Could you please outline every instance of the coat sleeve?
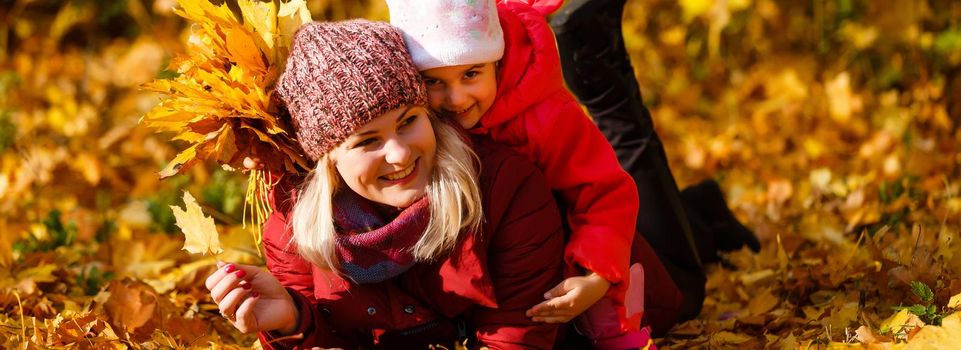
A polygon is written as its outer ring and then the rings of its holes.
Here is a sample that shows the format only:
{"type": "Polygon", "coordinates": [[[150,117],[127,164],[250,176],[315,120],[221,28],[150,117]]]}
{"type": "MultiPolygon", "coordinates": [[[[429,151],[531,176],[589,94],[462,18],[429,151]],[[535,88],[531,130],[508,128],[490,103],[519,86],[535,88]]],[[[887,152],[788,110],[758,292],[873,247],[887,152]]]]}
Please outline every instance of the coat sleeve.
{"type": "Polygon", "coordinates": [[[326,316],[321,313],[314,297],[312,265],[296,253],[295,247],[289,244],[292,232],[288,224],[289,202],[278,205],[278,192],[284,189],[278,186],[271,195],[273,211],[264,225],[263,236],[264,255],[268,271],[278,279],[292,297],[300,313],[298,327],[293,336],[285,336],[273,331],[260,333],[259,338],[264,349],[308,349],[318,346],[325,346],[338,341],[327,325],[326,316]]]}
{"type": "Polygon", "coordinates": [[[486,346],[492,349],[533,349],[551,348],[556,336],[557,326],[533,321],[525,315],[525,311],[543,300],[543,293],[561,281],[563,272],[561,256],[563,248],[563,233],[559,213],[553,198],[542,176],[528,160],[513,154],[508,160],[492,167],[486,163],[483,172],[494,172],[493,189],[487,192],[485,212],[487,219],[486,237],[482,237],[487,246],[487,263],[497,303],[497,308],[478,307],[471,317],[471,322],[475,327],[479,346],[486,346]]]}
{"type": "Polygon", "coordinates": [[[567,221],[571,230],[571,236],[565,250],[565,259],[568,264],[575,264],[594,272],[611,282],[612,286],[608,295],[618,301],[623,301],[630,258],[630,249],[634,235],[639,203],[637,189],[631,177],[621,167],[611,146],[567,90],[563,90],[553,95],[541,105],[542,110],[536,111],[526,124],[530,147],[538,166],[544,173],[550,188],[560,194],[566,206],[567,221]]]}

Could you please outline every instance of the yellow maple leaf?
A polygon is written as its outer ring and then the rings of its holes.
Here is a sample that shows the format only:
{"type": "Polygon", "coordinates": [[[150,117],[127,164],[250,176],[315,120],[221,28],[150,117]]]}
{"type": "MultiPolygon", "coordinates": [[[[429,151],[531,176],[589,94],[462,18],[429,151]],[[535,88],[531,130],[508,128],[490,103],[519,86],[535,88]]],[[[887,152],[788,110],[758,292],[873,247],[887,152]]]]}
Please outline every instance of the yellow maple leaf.
{"type": "Polygon", "coordinates": [[[278,68],[283,65],[288,52],[293,40],[293,36],[297,29],[305,23],[311,22],[311,16],[306,4],[303,0],[293,0],[289,2],[281,4],[278,10],[277,31],[278,38],[274,60],[277,64],[278,68]]]}
{"type": "Polygon", "coordinates": [[[238,169],[244,156],[277,150],[284,156],[270,167],[289,172],[302,172],[310,169],[309,161],[301,155],[298,145],[278,113],[278,107],[271,98],[273,87],[283,67],[293,34],[302,24],[310,21],[310,14],[303,0],[297,0],[281,3],[242,0],[238,2],[239,10],[236,14],[224,4],[215,5],[203,0],[177,0],[181,7],[173,11],[192,23],[188,48],[191,53],[171,59],[170,69],[180,74],[172,79],[158,79],[144,85],[146,89],[168,95],[165,99],[141,119],[142,123],[161,132],[175,132],[173,139],[189,142],[187,149],[179,153],[160,173],[161,179],[182,173],[198,160],[214,160],[238,169]],[[225,126],[234,129],[230,132],[215,132],[225,126]]]}
{"type": "Polygon", "coordinates": [[[256,0],[240,0],[237,3],[241,10],[244,26],[250,31],[257,35],[257,44],[262,52],[271,52],[274,48],[274,39],[277,20],[277,5],[273,2],[263,2],[256,0]]]}
{"type": "Polygon", "coordinates": [[[218,254],[223,251],[219,241],[219,234],[212,218],[204,215],[200,207],[193,196],[185,190],[183,198],[185,206],[184,209],[174,206],[170,206],[174,214],[177,226],[180,227],[185,236],[185,241],[183,249],[195,254],[197,253],[208,254],[206,253],[218,254]]]}

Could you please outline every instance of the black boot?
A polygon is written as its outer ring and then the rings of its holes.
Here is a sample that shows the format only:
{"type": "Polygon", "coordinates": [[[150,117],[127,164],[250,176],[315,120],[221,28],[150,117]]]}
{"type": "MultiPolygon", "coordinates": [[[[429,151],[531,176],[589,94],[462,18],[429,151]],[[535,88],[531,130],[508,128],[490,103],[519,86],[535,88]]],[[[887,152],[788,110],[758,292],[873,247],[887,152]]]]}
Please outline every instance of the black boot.
{"type": "Polygon", "coordinates": [[[563,9],[552,17],[550,22],[557,38],[565,79],[569,88],[587,108],[598,127],[611,144],[622,166],[636,182],[640,199],[640,210],[636,226],[653,248],[684,296],[681,314],[681,321],[696,317],[703,305],[705,277],[690,225],[662,145],[655,132],[649,112],[643,105],[638,85],[634,76],[621,34],[621,21],[625,0],[569,0],[563,9]]]}
{"type": "MultiPolygon", "coordinates": [[[[681,193],[681,197],[688,209],[689,216],[698,218],[712,235],[716,250],[723,252],[737,250],[746,245],[754,252],[760,251],[760,243],[754,233],[740,222],[731,211],[717,182],[710,179],[684,189],[681,193]]],[[[705,256],[702,251],[701,257],[705,256]]]]}

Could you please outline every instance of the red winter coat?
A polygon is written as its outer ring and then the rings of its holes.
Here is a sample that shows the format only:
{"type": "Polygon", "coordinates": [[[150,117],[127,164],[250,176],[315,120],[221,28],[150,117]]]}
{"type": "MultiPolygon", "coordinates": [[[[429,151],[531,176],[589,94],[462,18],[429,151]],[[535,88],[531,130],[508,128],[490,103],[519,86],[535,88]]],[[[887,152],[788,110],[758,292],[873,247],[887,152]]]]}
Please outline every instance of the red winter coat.
{"type": "Polygon", "coordinates": [[[278,186],[272,195],[275,210],[265,225],[263,235],[268,268],[293,295],[300,311],[299,332],[305,334],[302,339],[271,342],[273,333],[260,333],[264,348],[302,348],[321,347],[407,349],[426,348],[430,344],[443,344],[451,349],[454,340],[466,335],[458,323],[476,331],[477,346],[487,346],[492,349],[551,348],[556,337],[557,325],[535,323],[523,314],[527,309],[543,300],[542,294],[561,281],[563,238],[560,215],[541,174],[528,160],[500,145],[477,138],[477,152],[481,160],[480,182],[485,218],[484,228],[475,234],[467,234],[449,256],[438,262],[417,264],[401,275],[385,282],[370,284],[356,284],[308,263],[287,246],[292,232],[288,225],[292,204],[292,185],[278,186]],[[464,321],[453,323],[452,318],[464,321]]]}
{"type": "MultiPolygon", "coordinates": [[[[500,63],[497,94],[492,106],[470,133],[489,135],[494,140],[505,144],[532,160],[544,174],[551,189],[560,194],[567,209],[567,220],[572,231],[564,256],[569,268],[577,264],[594,272],[613,283],[607,296],[623,306],[630,254],[639,202],[636,187],[632,179],[621,167],[610,145],[564,85],[559,56],[553,34],[544,16],[559,4],[548,2],[535,9],[521,0],[498,0],[497,5],[505,42],[505,53],[500,63]]],[[[623,308],[619,308],[623,329],[637,328],[639,317],[624,320],[623,308]]]]}

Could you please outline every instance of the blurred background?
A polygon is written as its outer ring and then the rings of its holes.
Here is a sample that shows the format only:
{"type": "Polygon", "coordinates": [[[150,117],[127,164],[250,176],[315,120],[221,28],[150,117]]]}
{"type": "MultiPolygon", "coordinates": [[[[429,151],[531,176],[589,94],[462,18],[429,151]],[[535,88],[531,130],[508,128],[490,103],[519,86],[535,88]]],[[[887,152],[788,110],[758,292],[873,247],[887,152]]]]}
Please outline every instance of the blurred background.
{"type": "MultiPolygon", "coordinates": [[[[851,340],[847,331],[862,325],[875,327],[898,305],[940,305],[961,290],[961,256],[954,253],[961,216],[961,2],[944,0],[861,1],[687,0],[629,0],[623,29],[642,91],[681,187],[711,176],[721,183],[736,214],[766,242],[760,255],[736,252],[711,271],[709,297],[700,318],[679,326],[660,343],[678,348],[735,346],[785,348],[851,340]],[[935,296],[925,300],[912,291],[911,282],[925,283],[935,296]]],[[[119,347],[251,346],[254,339],[231,330],[205,295],[202,284],[214,258],[187,255],[169,205],[181,205],[182,190],[189,190],[218,224],[227,252],[218,258],[261,264],[249,232],[241,227],[246,176],[209,163],[193,167],[189,172],[160,182],[156,173],[184,146],[137,123],[162,97],[142,90],[140,84],[177,75],[166,68],[172,57],[184,53],[191,26],[172,12],[176,0],[0,0],[0,345],[7,347],[119,347]]],[[[360,17],[387,20],[384,1],[307,0],[315,21],[360,17]]],[[[936,324],[946,311],[942,307],[923,321],[936,324]]]]}

